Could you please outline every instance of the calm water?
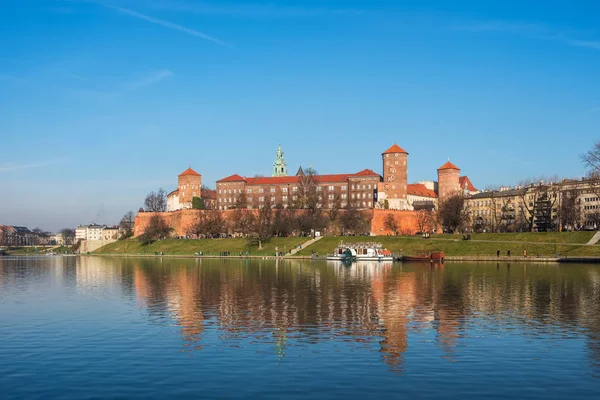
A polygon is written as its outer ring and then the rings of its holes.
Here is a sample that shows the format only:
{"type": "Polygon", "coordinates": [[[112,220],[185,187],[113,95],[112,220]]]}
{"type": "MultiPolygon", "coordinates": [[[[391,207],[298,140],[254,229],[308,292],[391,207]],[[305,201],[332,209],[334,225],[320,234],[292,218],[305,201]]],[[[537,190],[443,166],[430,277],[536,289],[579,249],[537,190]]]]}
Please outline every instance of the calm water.
{"type": "Polygon", "coordinates": [[[396,398],[600,398],[600,266],[562,266],[507,264],[447,264],[444,269],[396,264],[367,264],[344,267],[324,262],[294,262],[54,257],[34,259],[0,259],[0,398],[157,398],[180,397],[211,398],[379,398],[385,396],[396,398]]]}

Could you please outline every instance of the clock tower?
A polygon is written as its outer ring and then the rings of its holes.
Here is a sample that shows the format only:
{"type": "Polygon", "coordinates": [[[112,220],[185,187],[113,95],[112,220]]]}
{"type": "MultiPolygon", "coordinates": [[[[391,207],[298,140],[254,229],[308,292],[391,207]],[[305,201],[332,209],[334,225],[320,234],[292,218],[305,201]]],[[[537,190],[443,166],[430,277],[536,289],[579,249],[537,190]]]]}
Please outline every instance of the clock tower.
{"type": "Polygon", "coordinates": [[[385,197],[388,201],[390,208],[403,210],[407,208],[407,171],[408,153],[398,145],[396,143],[382,154],[383,170],[383,180],[382,184],[385,197]]]}

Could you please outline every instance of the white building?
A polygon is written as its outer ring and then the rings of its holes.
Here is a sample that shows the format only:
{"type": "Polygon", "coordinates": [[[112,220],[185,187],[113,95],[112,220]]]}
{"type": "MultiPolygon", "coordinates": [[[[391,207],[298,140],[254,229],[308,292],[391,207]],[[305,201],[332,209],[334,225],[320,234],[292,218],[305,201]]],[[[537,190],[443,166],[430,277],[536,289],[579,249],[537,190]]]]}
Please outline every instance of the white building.
{"type": "Polygon", "coordinates": [[[103,230],[108,227],[105,225],[92,224],[90,225],[86,225],[77,227],[75,231],[76,235],[75,236],[75,241],[84,240],[101,240],[103,236],[103,230]]]}

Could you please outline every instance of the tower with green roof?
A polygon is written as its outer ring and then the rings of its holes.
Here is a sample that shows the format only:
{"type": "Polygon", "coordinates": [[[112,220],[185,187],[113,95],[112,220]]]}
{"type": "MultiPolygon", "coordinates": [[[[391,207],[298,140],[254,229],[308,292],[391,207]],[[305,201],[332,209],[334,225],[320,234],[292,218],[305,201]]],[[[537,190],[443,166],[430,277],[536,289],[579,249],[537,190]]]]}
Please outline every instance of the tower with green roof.
{"type": "Polygon", "coordinates": [[[272,176],[275,177],[287,176],[287,169],[286,162],[285,162],[282,148],[279,145],[277,152],[276,159],[273,165],[273,172],[272,176]]]}

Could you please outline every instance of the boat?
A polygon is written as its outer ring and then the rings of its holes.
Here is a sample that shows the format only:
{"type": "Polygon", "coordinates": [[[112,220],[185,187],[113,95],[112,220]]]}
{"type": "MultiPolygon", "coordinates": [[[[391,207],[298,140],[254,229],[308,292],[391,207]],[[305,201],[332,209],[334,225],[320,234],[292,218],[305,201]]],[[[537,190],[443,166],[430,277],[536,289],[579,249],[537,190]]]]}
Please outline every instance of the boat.
{"type": "Polygon", "coordinates": [[[346,262],[361,261],[393,261],[393,257],[390,251],[383,248],[381,243],[369,242],[346,243],[340,242],[339,246],[334,250],[333,254],[327,256],[327,260],[334,260],[346,262]]]}
{"type": "Polygon", "coordinates": [[[416,254],[417,255],[403,256],[401,261],[410,262],[437,262],[444,263],[445,253],[441,251],[423,251],[416,254]]]}

